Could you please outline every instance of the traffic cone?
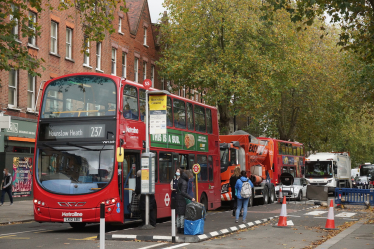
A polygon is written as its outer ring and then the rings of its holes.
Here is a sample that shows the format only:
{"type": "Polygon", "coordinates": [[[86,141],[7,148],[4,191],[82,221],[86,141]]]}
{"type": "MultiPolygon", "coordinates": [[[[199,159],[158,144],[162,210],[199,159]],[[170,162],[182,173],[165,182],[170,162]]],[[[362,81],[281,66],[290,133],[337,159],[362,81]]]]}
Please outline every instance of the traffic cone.
{"type": "Polygon", "coordinates": [[[278,203],[282,203],[281,202],[283,198],[282,190],[280,187],[279,192],[278,199],[278,203]]]}
{"type": "Polygon", "coordinates": [[[330,200],[330,205],[328,213],[328,215],[325,227],[324,229],[331,230],[339,230],[335,228],[334,215],[334,213],[333,200],[330,200]]]}
{"type": "Polygon", "coordinates": [[[283,201],[280,214],[278,224],[277,226],[280,227],[286,227],[287,225],[287,214],[286,201],[286,197],[283,197],[283,201]]]}

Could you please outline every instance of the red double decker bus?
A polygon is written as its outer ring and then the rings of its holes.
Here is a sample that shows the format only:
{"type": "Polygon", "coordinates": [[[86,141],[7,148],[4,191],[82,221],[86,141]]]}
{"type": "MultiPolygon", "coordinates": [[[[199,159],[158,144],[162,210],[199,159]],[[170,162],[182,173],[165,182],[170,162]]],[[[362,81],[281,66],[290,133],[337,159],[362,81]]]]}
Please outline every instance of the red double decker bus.
{"type": "Polygon", "coordinates": [[[283,173],[290,173],[294,177],[303,177],[305,168],[305,161],[304,148],[303,144],[297,142],[293,142],[274,139],[270,138],[260,137],[257,139],[264,141],[268,141],[270,146],[272,146],[274,155],[270,156],[272,163],[273,172],[272,183],[276,184],[276,185],[280,183],[280,175],[283,173]]]}
{"type": "MultiPolygon", "coordinates": [[[[141,85],[115,76],[92,73],[80,73],[61,76],[45,83],[42,94],[35,147],[34,190],[34,217],[37,222],[69,222],[72,227],[82,227],[87,223],[100,222],[100,203],[105,202],[106,221],[124,223],[130,216],[129,205],[135,185],[136,172],[140,169],[140,154],[145,151],[145,88],[141,85]],[[124,159],[123,163],[117,161],[119,147],[124,148],[124,159]]],[[[193,164],[199,163],[202,169],[197,177],[199,182],[198,193],[200,201],[209,209],[216,209],[221,205],[220,194],[220,181],[218,124],[216,108],[174,95],[168,95],[167,100],[167,134],[150,136],[151,152],[156,153],[156,179],[155,194],[158,218],[170,216],[170,184],[176,168],[191,169],[193,164]]]]}

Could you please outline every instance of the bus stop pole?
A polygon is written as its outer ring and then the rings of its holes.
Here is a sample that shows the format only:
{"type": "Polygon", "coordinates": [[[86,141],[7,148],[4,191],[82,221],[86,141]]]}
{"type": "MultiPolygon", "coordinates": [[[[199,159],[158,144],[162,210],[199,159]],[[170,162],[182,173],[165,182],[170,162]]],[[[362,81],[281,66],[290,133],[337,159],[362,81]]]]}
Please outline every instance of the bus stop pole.
{"type": "Polygon", "coordinates": [[[105,249],[105,205],[106,204],[102,203],[100,205],[100,249],[105,249]]]}
{"type": "MultiPolygon", "coordinates": [[[[145,110],[146,114],[145,120],[146,126],[146,153],[149,153],[149,122],[148,115],[149,117],[148,111],[149,113],[148,106],[149,102],[148,97],[149,96],[148,93],[150,91],[146,90],[146,106],[145,110]]],[[[145,199],[145,226],[149,226],[149,196],[150,195],[146,194],[145,199]]]]}

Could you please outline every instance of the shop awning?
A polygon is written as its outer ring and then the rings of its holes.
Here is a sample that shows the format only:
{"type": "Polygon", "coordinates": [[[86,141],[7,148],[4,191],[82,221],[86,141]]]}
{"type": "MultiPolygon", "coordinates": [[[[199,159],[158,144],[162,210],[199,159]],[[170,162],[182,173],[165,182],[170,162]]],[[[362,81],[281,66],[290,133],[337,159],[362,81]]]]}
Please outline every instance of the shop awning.
{"type": "Polygon", "coordinates": [[[35,139],[33,138],[16,137],[14,136],[8,136],[7,139],[8,137],[8,141],[15,141],[24,142],[28,142],[35,143],[35,139]]]}

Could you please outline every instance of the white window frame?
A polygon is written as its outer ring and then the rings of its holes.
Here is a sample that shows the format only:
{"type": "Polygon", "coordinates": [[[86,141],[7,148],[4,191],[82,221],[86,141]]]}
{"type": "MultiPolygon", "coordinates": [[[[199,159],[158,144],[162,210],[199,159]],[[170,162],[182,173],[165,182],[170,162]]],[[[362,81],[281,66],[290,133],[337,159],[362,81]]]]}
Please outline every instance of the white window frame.
{"type": "Polygon", "coordinates": [[[28,100],[27,103],[27,109],[28,111],[32,111],[35,110],[35,96],[36,80],[36,76],[32,76],[31,74],[28,74],[28,79],[27,94],[27,98],[28,98],[30,93],[31,95],[31,106],[29,106],[28,100]],[[29,88],[30,84],[30,80],[31,82],[32,89],[29,88]]]}
{"type": "MultiPolygon", "coordinates": [[[[36,23],[37,15],[37,14],[31,11],[29,11],[29,29],[33,30],[35,34],[36,31],[35,26],[34,24],[36,23]],[[31,22],[32,20],[32,24],[31,22]]],[[[33,36],[28,38],[28,44],[33,45],[31,46],[36,46],[36,35],[33,36]]]]}
{"type": "Polygon", "coordinates": [[[155,77],[155,67],[153,64],[151,67],[151,76],[152,86],[154,89],[155,77]]]}
{"type": "Polygon", "coordinates": [[[72,59],[72,43],[73,29],[67,27],[66,30],[66,58],[68,59],[72,59]]]}
{"type": "Polygon", "coordinates": [[[116,75],[116,59],[117,49],[113,48],[112,47],[111,56],[111,73],[112,75],[116,75]]]}
{"type": "Polygon", "coordinates": [[[147,27],[144,27],[144,35],[143,42],[144,44],[143,45],[147,46],[147,27]]]}
{"type": "Polygon", "coordinates": [[[87,48],[84,54],[84,58],[83,65],[89,67],[90,67],[90,42],[88,38],[86,37],[85,36],[84,41],[87,45],[87,48]]]}
{"type": "MultiPolygon", "coordinates": [[[[11,86],[9,83],[8,86],[9,88],[14,90],[13,96],[14,100],[14,102],[13,103],[9,103],[9,98],[8,101],[8,106],[13,108],[17,106],[17,98],[18,82],[18,70],[11,69],[9,72],[9,82],[10,84],[11,77],[10,73],[14,73],[14,86],[11,86]]],[[[9,97],[9,94],[8,95],[9,97]]]]}
{"type": "Polygon", "coordinates": [[[123,34],[122,31],[122,19],[123,18],[119,17],[118,29],[118,33],[123,34]]]}
{"type": "Polygon", "coordinates": [[[139,58],[135,57],[134,64],[134,81],[137,82],[138,82],[138,66],[139,58]]]}
{"type": "Polygon", "coordinates": [[[127,54],[126,52],[122,52],[122,77],[125,77],[126,79],[127,71],[127,54]]]}
{"type": "MultiPolygon", "coordinates": [[[[17,24],[13,27],[12,32],[13,36],[14,35],[17,40],[18,40],[19,36],[19,24],[18,19],[13,17],[13,15],[10,15],[10,21],[12,21],[14,19],[16,23],[17,24]]],[[[13,4],[11,4],[11,9],[14,13],[17,7],[13,4]]]]}
{"type": "Polygon", "coordinates": [[[50,52],[54,54],[58,54],[58,23],[53,21],[51,21],[51,48],[50,52]],[[56,31],[54,35],[53,32],[53,26],[55,26],[55,31],[56,31]]]}
{"type": "Polygon", "coordinates": [[[146,78],[147,74],[147,62],[145,61],[143,61],[143,82],[146,78]]]}
{"type": "Polygon", "coordinates": [[[96,47],[96,70],[97,70],[101,71],[101,58],[102,44],[101,42],[97,42],[96,47]]]}

